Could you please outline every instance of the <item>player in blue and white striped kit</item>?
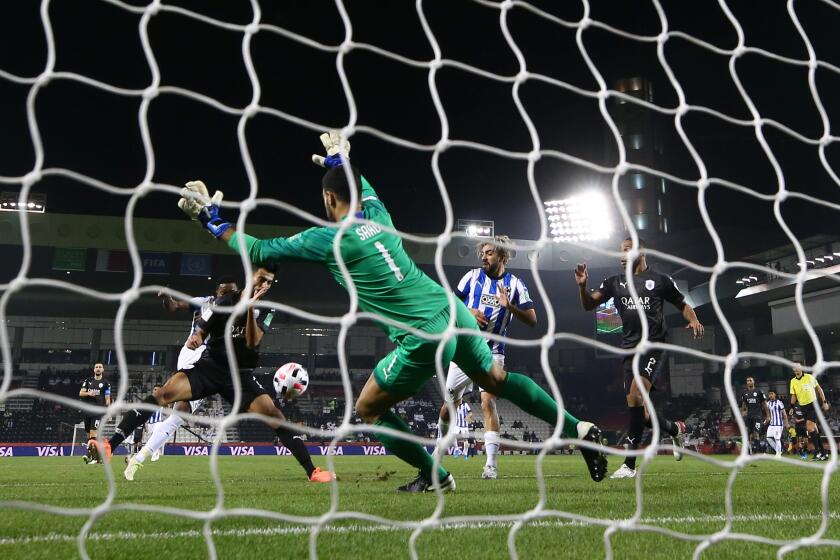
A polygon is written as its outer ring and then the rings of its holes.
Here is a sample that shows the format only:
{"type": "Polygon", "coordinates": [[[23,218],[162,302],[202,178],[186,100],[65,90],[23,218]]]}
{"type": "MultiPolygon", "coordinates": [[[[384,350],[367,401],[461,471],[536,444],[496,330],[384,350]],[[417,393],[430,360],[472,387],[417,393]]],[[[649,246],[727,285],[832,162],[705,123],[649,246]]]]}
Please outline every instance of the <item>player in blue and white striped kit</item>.
{"type": "MultiPolygon", "coordinates": [[[[507,328],[514,316],[520,321],[531,327],[536,326],[537,316],[527,288],[520,278],[506,271],[506,265],[510,252],[502,245],[510,245],[512,241],[506,236],[496,236],[492,241],[482,242],[477,247],[478,255],[482,260],[482,267],[471,270],[464,275],[458,284],[455,295],[462,300],[477,320],[479,327],[485,332],[505,336],[507,328]]],[[[497,479],[496,457],[499,447],[499,420],[494,396],[481,389],[481,402],[485,429],[484,444],[486,459],[482,479],[497,479]]],[[[453,362],[448,371],[446,386],[446,399],[457,407],[465,394],[473,389],[472,380],[453,362]]],[[[492,353],[493,359],[500,367],[504,367],[505,345],[502,341],[487,340],[492,353]]],[[[438,429],[439,440],[447,432],[449,416],[445,403],[441,408],[438,429]]]]}
{"type": "Polygon", "coordinates": [[[771,448],[775,451],[776,458],[782,456],[782,446],[781,441],[783,429],[787,429],[788,421],[784,405],[777,397],[775,391],[771,390],[768,393],[768,400],[766,404],[769,414],[769,424],[766,433],[766,439],[771,448]]]}
{"type": "Polygon", "coordinates": [[[469,404],[462,401],[460,405],[456,408],[455,429],[455,434],[458,439],[455,443],[456,449],[454,455],[461,455],[464,459],[468,459],[469,443],[469,426],[472,419],[472,411],[469,404]],[[460,447],[457,441],[463,439],[462,445],[460,447]]]}

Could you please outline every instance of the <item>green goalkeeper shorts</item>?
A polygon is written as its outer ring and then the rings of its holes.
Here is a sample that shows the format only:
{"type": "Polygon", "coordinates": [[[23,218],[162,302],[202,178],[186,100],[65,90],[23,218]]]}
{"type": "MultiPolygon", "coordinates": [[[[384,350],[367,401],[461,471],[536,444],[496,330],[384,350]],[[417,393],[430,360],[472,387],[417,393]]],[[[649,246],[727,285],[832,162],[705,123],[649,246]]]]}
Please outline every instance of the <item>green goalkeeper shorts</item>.
{"type": "MultiPolygon", "coordinates": [[[[397,347],[382,359],[374,369],[374,378],[381,388],[397,396],[409,397],[415,394],[436,372],[435,357],[440,341],[426,339],[409,333],[397,342],[397,347]]],[[[468,375],[489,372],[493,364],[493,357],[486,339],[479,336],[461,334],[446,341],[442,356],[442,370],[446,371],[450,362],[455,362],[461,370],[468,375]]],[[[475,318],[462,301],[456,301],[456,318],[455,327],[480,331],[475,318]]],[[[449,319],[449,308],[447,307],[423,325],[420,330],[433,334],[442,333],[447,328],[449,319]]]]}

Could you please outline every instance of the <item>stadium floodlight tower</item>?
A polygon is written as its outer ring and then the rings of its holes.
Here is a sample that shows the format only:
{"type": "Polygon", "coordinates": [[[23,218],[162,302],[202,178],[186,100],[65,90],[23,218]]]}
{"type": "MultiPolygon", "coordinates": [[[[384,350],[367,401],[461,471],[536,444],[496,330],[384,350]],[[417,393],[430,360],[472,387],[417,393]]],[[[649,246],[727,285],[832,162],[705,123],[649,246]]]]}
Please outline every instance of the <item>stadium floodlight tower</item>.
{"type": "Polygon", "coordinates": [[[610,209],[607,198],[600,192],[596,190],[590,190],[568,198],[546,201],[544,203],[552,239],[556,242],[572,243],[597,241],[608,239],[613,232],[613,226],[610,209]]]}
{"type": "Polygon", "coordinates": [[[456,229],[465,233],[467,237],[494,237],[495,230],[494,221],[492,220],[469,220],[457,219],[456,229]]]}

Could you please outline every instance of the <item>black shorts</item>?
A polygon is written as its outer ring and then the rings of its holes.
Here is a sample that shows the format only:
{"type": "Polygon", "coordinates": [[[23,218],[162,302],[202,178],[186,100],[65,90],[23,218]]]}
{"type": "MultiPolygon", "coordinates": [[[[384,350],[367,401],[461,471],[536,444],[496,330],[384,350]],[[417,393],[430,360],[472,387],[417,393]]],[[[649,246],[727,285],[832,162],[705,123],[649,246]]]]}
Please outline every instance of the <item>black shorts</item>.
{"type": "Polygon", "coordinates": [[[755,433],[761,436],[763,429],[763,420],[761,417],[749,416],[745,418],[748,434],[755,433]]]}
{"type": "Polygon", "coordinates": [[[86,415],[84,418],[84,430],[88,433],[92,430],[97,430],[102,416],[90,416],[86,415]]]}
{"type": "Polygon", "coordinates": [[[806,421],[811,421],[818,425],[818,418],[816,408],[816,401],[805,405],[799,405],[800,410],[801,410],[806,421]]]}
{"type": "MultiPolygon", "coordinates": [[[[641,355],[639,361],[639,373],[641,377],[649,380],[651,384],[650,392],[655,391],[657,382],[666,371],[668,355],[666,351],[656,349],[641,355]]],[[[629,355],[624,358],[623,364],[624,372],[624,389],[626,394],[630,394],[630,389],[634,378],[632,365],[633,363],[633,355],[629,355]]]]}
{"type": "Polygon", "coordinates": [[[802,438],[807,438],[808,436],[807,427],[806,429],[805,423],[801,423],[801,424],[796,425],[796,429],[797,437],[802,438]]]}
{"type": "MultiPolygon", "coordinates": [[[[234,397],[234,389],[232,377],[227,364],[220,364],[205,354],[202,358],[197,361],[192,368],[183,372],[187,377],[191,386],[191,400],[201,399],[218,394],[229,403],[233,403],[234,397]]],[[[241,382],[242,396],[240,411],[246,411],[252,402],[261,395],[271,395],[254,376],[251,369],[239,370],[238,376],[241,382]]]]}

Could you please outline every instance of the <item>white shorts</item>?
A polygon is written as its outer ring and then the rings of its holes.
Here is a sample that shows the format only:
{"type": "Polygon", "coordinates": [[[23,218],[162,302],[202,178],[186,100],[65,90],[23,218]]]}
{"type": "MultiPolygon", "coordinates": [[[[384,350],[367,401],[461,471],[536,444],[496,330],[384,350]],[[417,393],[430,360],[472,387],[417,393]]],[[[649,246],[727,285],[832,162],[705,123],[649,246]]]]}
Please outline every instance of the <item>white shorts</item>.
{"type": "MultiPolygon", "coordinates": [[[[455,363],[451,363],[447,374],[446,385],[446,401],[454,403],[462,399],[464,394],[473,391],[473,382],[455,363]]],[[[500,354],[493,354],[493,361],[504,369],[505,356],[500,354]]],[[[485,389],[479,389],[483,392],[485,389]]]]}
{"type": "Polygon", "coordinates": [[[769,426],[767,429],[766,438],[781,439],[782,437],[782,426],[769,426]]]}
{"type": "Polygon", "coordinates": [[[455,427],[454,430],[456,437],[461,438],[468,438],[469,436],[469,428],[461,427],[455,427]]]}
{"type": "Polygon", "coordinates": [[[177,365],[177,371],[181,371],[191,369],[195,363],[199,360],[206,347],[205,344],[193,350],[184,345],[179,354],[177,365]]]}
{"type": "MultiPolygon", "coordinates": [[[[192,369],[193,365],[200,359],[206,347],[205,344],[193,350],[184,345],[179,353],[177,370],[182,371],[192,369]]],[[[195,414],[197,410],[203,409],[204,405],[205,399],[199,399],[190,402],[191,413],[195,414]]]]}

